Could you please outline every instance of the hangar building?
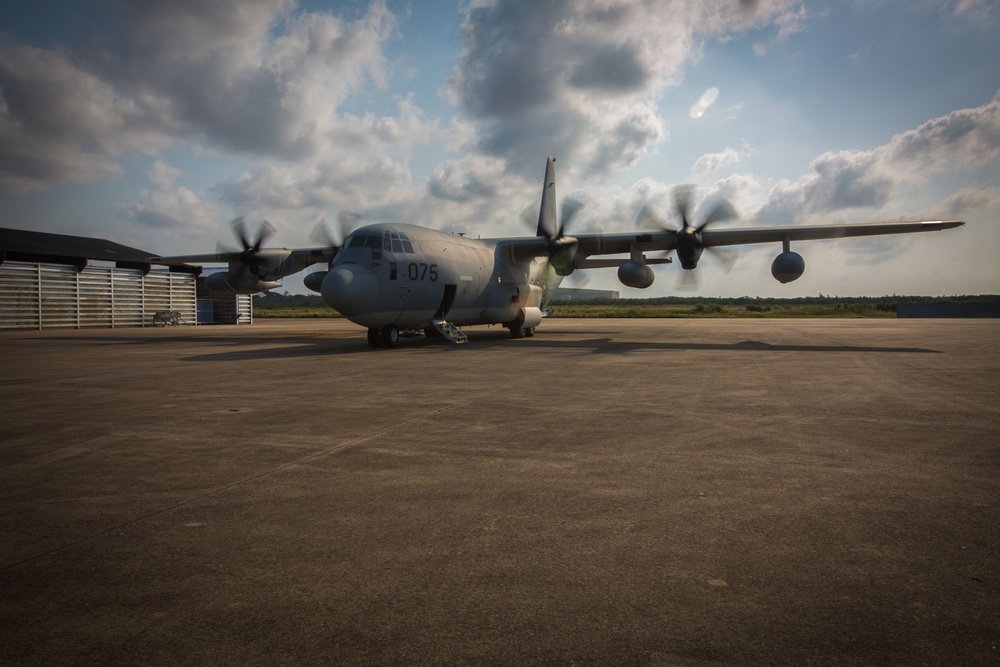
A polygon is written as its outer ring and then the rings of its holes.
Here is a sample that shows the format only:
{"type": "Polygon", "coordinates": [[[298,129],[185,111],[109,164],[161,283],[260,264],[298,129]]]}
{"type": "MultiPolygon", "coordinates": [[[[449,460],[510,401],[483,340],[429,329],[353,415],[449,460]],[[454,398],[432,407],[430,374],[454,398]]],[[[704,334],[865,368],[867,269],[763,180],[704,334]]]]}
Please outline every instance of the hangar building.
{"type": "Polygon", "coordinates": [[[167,321],[186,324],[231,323],[252,323],[252,303],[249,295],[221,295],[209,292],[204,286],[200,267],[177,267],[157,266],[150,261],[154,254],[102,239],[0,228],[0,329],[23,329],[150,326],[167,321]]]}
{"type": "Polygon", "coordinates": [[[620,292],[616,290],[606,290],[560,287],[557,288],[553,301],[566,301],[583,300],[606,299],[616,300],[620,298],[620,292]]]}

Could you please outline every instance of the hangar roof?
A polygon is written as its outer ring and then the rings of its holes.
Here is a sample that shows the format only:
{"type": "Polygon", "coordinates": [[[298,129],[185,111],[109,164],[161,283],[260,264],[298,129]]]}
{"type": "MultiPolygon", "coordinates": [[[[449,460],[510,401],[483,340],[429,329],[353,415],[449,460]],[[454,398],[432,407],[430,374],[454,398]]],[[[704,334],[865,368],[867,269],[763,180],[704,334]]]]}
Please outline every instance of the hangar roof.
{"type": "Polygon", "coordinates": [[[0,228],[0,252],[9,259],[25,259],[29,261],[39,261],[74,258],[131,263],[146,263],[155,255],[151,253],[103,239],[4,228],[0,228]]]}

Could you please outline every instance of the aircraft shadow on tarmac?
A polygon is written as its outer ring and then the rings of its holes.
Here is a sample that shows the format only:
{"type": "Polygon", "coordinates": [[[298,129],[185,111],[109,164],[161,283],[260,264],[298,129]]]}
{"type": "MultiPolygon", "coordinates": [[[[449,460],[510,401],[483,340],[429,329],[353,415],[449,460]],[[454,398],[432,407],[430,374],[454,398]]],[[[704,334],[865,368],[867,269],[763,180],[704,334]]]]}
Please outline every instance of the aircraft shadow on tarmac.
{"type": "Polygon", "coordinates": [[[369,347],[365,338],[311,339],[307,337],[291,339],[284,338],[240,340],[240,344],[252,346],[241,349],[184,357],[182,361],[228,361],[359,354],[398,355],[410,352],[460,353],[467,354],[480,350],[509,349],[513,351],[525,348],[588,352],[595,354],[627,354],[633,352],[665,351],[776,352],[811,353],[891,353],[942,354],[940,350],[922,348],[864,345],[822,345],[772,344],[761,341],[749,340],[733,343],[672,342],[623,340],[612,337],[570,339],[547,339],[543,332],[532,338],[512,341],[506,331],[491,332],[470,332],[468,345],[456,346],[441,340],[423,338],[405,340],[394,350],[374,350],[369,347]],[[272,347],[273,343],[293,343],[283,347],[272,347]],[[255,345],[268,345],[268,347],[252,347],[255,345]]]}
{"type": "MultiPolygon", "coordinates": [[[[439,339],[419,338],[402,340],[398,348],[390,350],[372,350],[363,335],[347,338],[304,335],[256,336],[252,335],[224,336],[203,336],[187,334],[168,337],[111,337],[89,336],[87,342],[111,345],[133,344],[142,345],[176,345],[219,346],[223,351],[181,357],[180,361],[233,361],[339,355],[400,355],[409,352],[473,353],[477,350],[504,348],[515,350],[522,348],[589,351],[595,354],[623,354],[642,351],[690,351],[832,353],[841,352],[941,354],[940,350],[922,348],[864,345],[845,345],[773,344],[762,341],[749,340],[733,343],[709,343],[620,340],[613,337],[618,331],[587,331],[607,336],[598,338],[560,339],[547,338],[548,335],[571,335],[577,332],[544,331],[531,338],[511,340],[506,330],[497,329],[492,331],[468,331],[469,344],[456,346],[439,339]]],[[[66,338],[78,343],[82,341],[78,338],[66,338]]]]}

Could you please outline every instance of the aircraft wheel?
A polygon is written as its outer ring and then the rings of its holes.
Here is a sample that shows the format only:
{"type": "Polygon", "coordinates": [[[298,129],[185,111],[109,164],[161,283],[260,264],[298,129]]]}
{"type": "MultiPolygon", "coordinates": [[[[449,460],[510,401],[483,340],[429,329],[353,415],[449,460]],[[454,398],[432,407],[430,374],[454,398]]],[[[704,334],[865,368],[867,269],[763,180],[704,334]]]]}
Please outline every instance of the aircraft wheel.
{"type": "Polygon", "coordinates": [[[516,322],[511,324],[508,328],[510,333],[511,338],[516,339],[523,338],[526,334],[526,330],[521,326],[519,322],[516,322]]]}
{"type": "Polygon", "coordinates": [[[387,325],[381,329],[379,337],[383,347],[390,348],[394,347],[398,344],[400,336],[399,331],[394,325],[387,325]]]}
{"type": "Polygon", "coordinates": [[[367,333],[368,341],[369,345],[373,348],[378,348],[383,347],[382,341],[380,335],[380,329],[372,327],[368,329],[367,333]]]}
{"type": "Polygon", "coordinates": [[[527,337],[533,337],[535,334],[535,328],[533,327],[528,327],[523,330],[524,332],[524,336],[527,337]]]}

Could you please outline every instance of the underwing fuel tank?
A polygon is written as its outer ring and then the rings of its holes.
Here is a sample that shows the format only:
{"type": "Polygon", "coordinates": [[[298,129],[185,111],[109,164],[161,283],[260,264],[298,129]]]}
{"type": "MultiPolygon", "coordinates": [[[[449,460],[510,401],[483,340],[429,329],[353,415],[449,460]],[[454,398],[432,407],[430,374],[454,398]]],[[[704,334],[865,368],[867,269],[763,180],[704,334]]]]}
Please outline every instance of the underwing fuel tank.
{"type": "Polygon", "coordinates": [[[785,251],[776,256],[771,266],[771,271],[774,278],[778,281],[784,284],[796,280],[804,273],[805,267],[804,257],[795,252],[789,251],[785,251]]]}
{"type": "Polygon", "coordinates": [[[632,259],[621,264],[617,272],[619,280],[626,286],[636,288],[648,288],[654,281],[655,275],[652,269],[646,264],[632,259]]]}

